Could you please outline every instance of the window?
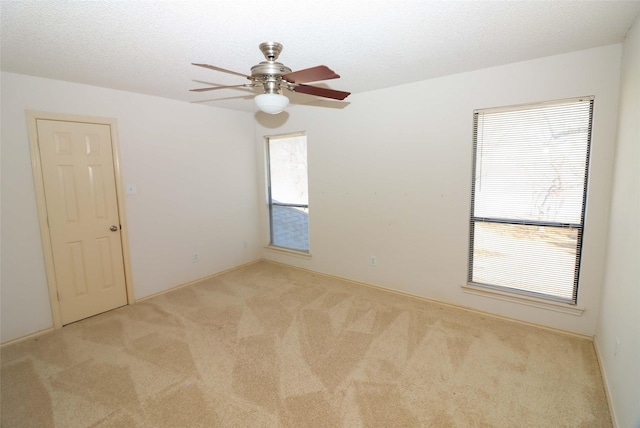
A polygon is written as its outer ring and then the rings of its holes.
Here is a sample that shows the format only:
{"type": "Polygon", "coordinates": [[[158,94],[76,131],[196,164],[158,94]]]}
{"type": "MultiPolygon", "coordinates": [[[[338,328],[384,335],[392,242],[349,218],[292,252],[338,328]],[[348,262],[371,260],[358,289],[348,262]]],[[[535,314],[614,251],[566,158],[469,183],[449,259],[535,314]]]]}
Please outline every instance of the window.
{"type": "Polygon", "coordinates": [[[270,226],[270,245],[309,253],[308,219],[307,145],[306,137],[303,133],[287,135],[267,138],[267,162],[269,218],[270,226]]]}
{"type": "Polygon", "coordinates": [[[479,110],[474,112],[474,167],[471,203],[469,264],[468,281],[474,284],[572,304],[577,302],[578,281],[581,253],[593,106],[593,98],[582,98],[515,107],[479,110]]]}

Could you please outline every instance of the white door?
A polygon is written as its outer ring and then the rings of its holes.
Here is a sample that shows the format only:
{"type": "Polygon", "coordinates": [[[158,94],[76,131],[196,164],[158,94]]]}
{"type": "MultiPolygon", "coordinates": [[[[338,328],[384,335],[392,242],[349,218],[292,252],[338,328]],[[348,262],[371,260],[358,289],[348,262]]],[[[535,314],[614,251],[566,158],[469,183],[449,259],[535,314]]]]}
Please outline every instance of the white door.
{"type": "Polygon", "coordinates": [[[37,130],[47,215],[57,290],[63,325],[128,304],[127,297],[116,189],[110,125],[37,119],[37,130]]]}

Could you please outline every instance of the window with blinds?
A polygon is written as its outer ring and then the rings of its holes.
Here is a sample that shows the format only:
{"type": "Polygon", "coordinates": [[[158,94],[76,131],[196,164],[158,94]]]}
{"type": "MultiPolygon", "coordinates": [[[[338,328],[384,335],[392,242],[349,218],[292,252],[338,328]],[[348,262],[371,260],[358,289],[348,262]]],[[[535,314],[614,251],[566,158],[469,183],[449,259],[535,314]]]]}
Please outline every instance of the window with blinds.
{"type": "Polygon", "coordinates": [[[274,246],[309,253],[309,228],[308,219],[309,213],[308,194],[307,159],[307,142],[306,135],[301,133],[267,137],[266,141],[267,177],[267,185],[270,232],[270,245],[274,246]]]}
{"type": "Polygon", "coordinates": [[[475,284],[552,300],[576,304],[577,296],[585,207],[593,109],[593,97],[513,107],[478,110],[474,112],[474,153],[470,229],[470,240],[468,281],[475,284]]]}

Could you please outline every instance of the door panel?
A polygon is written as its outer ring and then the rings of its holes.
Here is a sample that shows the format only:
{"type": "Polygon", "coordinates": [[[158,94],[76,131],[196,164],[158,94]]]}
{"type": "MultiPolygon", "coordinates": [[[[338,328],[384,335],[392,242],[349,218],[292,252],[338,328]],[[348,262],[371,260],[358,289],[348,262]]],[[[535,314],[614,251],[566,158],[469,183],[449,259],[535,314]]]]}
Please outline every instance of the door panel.
{"type": "Polygon", "coordinates": [[[48,220],[58,297],[62,314],[62,323],[67,324],[127,304],[126,288],[117,202],[110,129],[109,125],[37,119],[38,139],[48,220]],[[112,225],[117,227],[116,231],[109,230],[112,225]]]}

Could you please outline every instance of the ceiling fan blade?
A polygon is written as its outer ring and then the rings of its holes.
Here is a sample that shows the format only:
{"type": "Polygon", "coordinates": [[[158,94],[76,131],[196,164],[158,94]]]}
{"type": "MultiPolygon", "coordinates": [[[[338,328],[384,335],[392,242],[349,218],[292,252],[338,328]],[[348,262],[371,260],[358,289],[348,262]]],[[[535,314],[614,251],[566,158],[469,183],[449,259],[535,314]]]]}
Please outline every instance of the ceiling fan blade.
{"type": "Polygon", "coordinates": [[[326,66],[322,65],[313,67],[289,73],[282,75],[282,78],[291,83],[304,83],[339,78],[340,76],[326,66]]]}
{"type": "Polygon", "coordinates": [[[229,70],[208,64],[192,63],[192,65],[193,65],[210,69],[231,74],[236,75],[250,79],[251,77],[245,74],[229,70]]]}
{"type": "Polygon", "coordinates": [[[308,85],[299,85],[295,87],[294,86],[293,91],[296,92],[312,95],[328,98],[339,100],[344,100],[351,93],[331,89],[308,85]]]}
{"type": "Polygon", "coordinates": [[[217,98],[207,98],[209,99],[190,101],[190,103],[192,103],[199,104],[213,102],[217,102],[229,100],[234,100],[238,99],[247,100],[252,100],[254,97],[253,93],[252,95],[244,96],[246,95],[240,96],[236,96],[217,98]]]}
{"type": "Polygon", "coordinates": [[[190,89],[190,91],[195,92],[203,92],[221,89],[236,88],[245,87],[249,88],[257,85],[251,84],[240,84],[242,85],[222,86],[218,86],[206,88],[192,89],[190,89]]]}

